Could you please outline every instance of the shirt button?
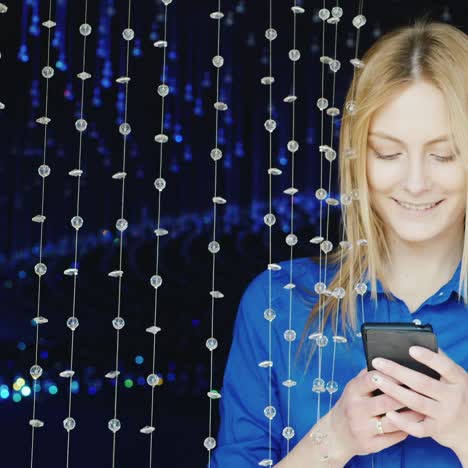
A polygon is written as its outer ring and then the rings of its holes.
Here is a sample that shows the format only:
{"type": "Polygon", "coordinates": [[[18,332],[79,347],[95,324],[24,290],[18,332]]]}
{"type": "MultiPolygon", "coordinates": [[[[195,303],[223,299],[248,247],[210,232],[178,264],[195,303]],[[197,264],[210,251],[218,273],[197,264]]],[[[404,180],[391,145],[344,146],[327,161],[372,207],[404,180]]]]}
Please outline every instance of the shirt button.
{"type": "Polygon", "coordinates": [[[441,296],[445,293],[441,292],[440,291],[439,296],[441,296]]]}

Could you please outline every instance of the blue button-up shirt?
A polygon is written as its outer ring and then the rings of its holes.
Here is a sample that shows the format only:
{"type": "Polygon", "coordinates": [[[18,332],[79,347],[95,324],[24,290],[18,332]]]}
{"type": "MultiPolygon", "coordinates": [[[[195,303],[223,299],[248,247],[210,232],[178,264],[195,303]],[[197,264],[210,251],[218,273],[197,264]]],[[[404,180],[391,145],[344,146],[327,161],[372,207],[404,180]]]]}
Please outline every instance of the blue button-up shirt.
{"type": "MultiPolygon", "coordinates": [[[[319,299],[314,290],[314,284],[319,281],[319,265],[307,257],[293,260],[293,282],[296,286],[292,291],[292,323],[289,327],[290,290],[283,287],[290,282],[290,260],[279,263],[283,269],[276,271],[265,270],[254,278],[246,289],[241,299],[236,319],[231,350],[228,359],[221,391],[220,409],[221,423],[216,439],[218,445],[211,451],[211,468],[236,468],[257,467],[260,460],[269,458],[269,421],[264,414],[264,408],[268,405],[269,369],[259,367],[259,363],[269,359],[268,346],[268,323],[263,316],[268,307],[269,273],[271,277],[272,306],[277,316],[271,323],[272,377],[271,403],[276,409],[276,415],[271,422],[271,457],[275,465],[287,455],[287,441],[282,435],[283,428],[289,425],[295,429],[295,435],[289,442],[289,452],[317,422],[317,402],[319,394],[312,391],[312,380],[318,376],[318,347],[305,374],[305,357],[295,361],[296,352],[312,305],[319,299]],[[296,331],[298,337],[292,342],[291,361],[291,375],[288,375],[288,343],[284,337],[284,331],[290,328],[296,331]],[[290,406],[288,423],[288,388],[281,383],[289,378],[295,380],[298,384],[290,389],[290,406]]],[[[386,299],[381,282],[377,281],[378,302],[376,306],[370,295],[370,280],[364,299],[364,321],[410,322],[418,318],[423,323],[430,323],[437,337],[438,345],[453,360],[468,371],[468,313],[462,299],[458,302],[458,283],[461,267],[461,261],[451,280],[425,301],[412,314],[404,302],[398,298],[393,301],[386,299]]],[[[409,435],[406,439],[377,453],[351,458],[345,468],[384,468],[409,467],[454,468],[463,466],[452,450],[439,444],[430,437],[419,438],[409,435]]],[[[340,385],[330,401],[330,394],[326,391],[320,394],[320,418],[338,401],[347,382],[356,376],[366,365],[362,338],[348,335],[348,343],[336,343],[334,380],[340,385]]],[[[331,378],[334,341],[332,325],[328,319],[324,332],[329,340],[328,345],[322,348],[322,365],[321,376],[327,383],[331,378]]],[[[361,300],[357,304],[359,331],[362,321],[361,300]]],[[[332,277],[333,267],[327,264],[327,284],[332,277]]],[[[324,274],[324,257],[322,263],[322,282],[324,274]]],[[[341,335],[341,321],[337,332],[341,335]]],[[[302,348],[301,356],[307,355],[302,348]]],[[[310,343],[306,337],[305,346],[310,343]]]]}

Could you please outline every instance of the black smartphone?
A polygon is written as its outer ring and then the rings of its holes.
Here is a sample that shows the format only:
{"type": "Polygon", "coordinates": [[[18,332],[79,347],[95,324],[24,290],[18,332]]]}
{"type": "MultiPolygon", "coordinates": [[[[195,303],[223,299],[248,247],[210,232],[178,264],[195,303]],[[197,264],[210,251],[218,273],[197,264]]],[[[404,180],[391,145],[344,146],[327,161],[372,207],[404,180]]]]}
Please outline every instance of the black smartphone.
{"type": "MultiPolygon", "coordinates": [[[[361,332],[367,365],[369,371],[376,370],[372,364],[372,360],[376,357],[381,357],[395,362],[399,364],[424,374],[437,380],[440,380],[440,374],[431,368],[412,358],[409,354],[409,348],[412,346],[419,346],[427,348],[434,352],[438,352],[438,347],[436,335],[433,331],[431,324],[417,324],[413,322],[364,322],[361,326],[361,332]]],[[[371,392],[375,397],[383,393],[379,388],[371,392]]],[[[396,410],[399,412],[409,409],[406,407],[396,410]]],[[[402,384],[403,387],[410,388],[406,385],[402,384]]]]}

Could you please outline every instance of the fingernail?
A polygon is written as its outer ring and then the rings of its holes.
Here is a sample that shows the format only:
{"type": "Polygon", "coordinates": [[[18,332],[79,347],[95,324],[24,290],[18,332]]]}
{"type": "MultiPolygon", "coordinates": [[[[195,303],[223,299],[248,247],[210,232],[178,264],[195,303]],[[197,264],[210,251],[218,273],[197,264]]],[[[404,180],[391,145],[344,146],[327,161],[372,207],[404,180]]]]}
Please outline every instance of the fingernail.
{"type": "Polygon", "coordinates": [[[383,367],[383,366],[385,363],[384,359],[380,358],[374,358],[372,361],[373,366],[376,367],[383,367]]]}
{"type": "Polygon", "coordinates": [[[379,376],[375,374],[372,375],[372,380],[377,384],[383,383],[382,382],[382,378],[379,376]]]}

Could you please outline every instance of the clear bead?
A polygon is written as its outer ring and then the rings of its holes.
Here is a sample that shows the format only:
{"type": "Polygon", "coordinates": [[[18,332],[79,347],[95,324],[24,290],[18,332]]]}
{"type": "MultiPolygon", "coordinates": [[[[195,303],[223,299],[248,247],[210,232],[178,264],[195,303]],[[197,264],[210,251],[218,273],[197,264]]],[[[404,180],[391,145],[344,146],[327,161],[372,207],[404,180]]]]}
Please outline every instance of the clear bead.
{"type": "Polygon", "coordinates": [[[356,101],[348,101],[345,106],[346,111],[351,115],[354,115],[357,111],[357,106],[355,102],[356,101]]]}
{"type": "Polygon", "coordinates": [[[334,149],[330,149],[325,152],[325,158],[330,162],[334,161],[335,160],[337,155],[336,156],[336,152],[334,149]]]}
{"type": "Polygon", "coordinates": [[[44,164],[40,166],[39,165],[38,171],[39,175],[43,178],[44,178],[50,175],[51,170],[49,166],[44,164]]]}
{"type": "Polygon", "coordinates": [[[157,178],[154,183],[155,188],[160,192],[165,189],[166,185],[166,183],[165,179],[161,178],[157,178]]]}
{"type": "Polygon", "coordinates": [[[121,424],[119,420],[117,419],[112,419],[108,422],[108,426],[109,430],[115,433],[121,428],[121,424]]]}
{"type": "Polygon", "coordinates": [[[322,97],[317,100],[317,107],[322,111],[328,107],[328,101],[326,98],[322,97]]]}
{"type": "Polygon", "coordinates": [[[355,287],[355,289],[358,294],[363,295],[367,292],[367,285],[364,283],[358,283],[355,287]]]}
{"type": "Polygon", "coordinates": [[[263,459],[257,464],[260,466],[272,466],[273,464],[273,460],[271,459],[263,459]]]}
{"type": "Polygon", "coordinates": [[[319,10],[318,14],[319,18],[323,21],[326,21],[330,16],[330,12],[328,9],[324,8],[323,8],[319,10]]]}
{"type": "Polygon", "coordinates": [[[48,79],[54,76],[54,70],[53,68],[49,66],[45,66],[42,70],[42,74],[44,78],[48,79]]]}
{"type": "Polygon", "coordinates": [[[275,417],[276,413],[276,409],[272,406],[266,406],[264,410],[264,414],[267,418],[271,420],[275,417]]]}
{"type": "Polygon", "coordinates": [[[154,138],[155,142],[163,144],[168,142],[169,138],[166,134],[156,134],[154,138]]]}
{"type": "Polygon", "coordinates": [[[274,214],[270,213],[268,213],[268,214],[264,216],[264,222],[267,226],[271,227],[272,226],[276,223],[276,218],[274,214]]]}
{"type": "Polygon", "coordinates": [[[265,31],[265,37],[270,41],[272,41],[276,39],[277,37],[277,32],[275,29],[271,28],[270,28],[265,31]]]}
{"type": "Polygon", "coordinates": [[[327,109],[326,114],[332,117],[336,117],[336,116],[340,115],[340,111],[339,109],[335,107],[330,107],[332,108],[327,109]]]}
{"type": "Polygon", "coordinates": [[[166,6],[167,6],[172,3],[172,0],[162,0],[163,4],[166,6]]]}
{"type": "Polygon", "coordinates": [[[336,72],[341,68],[341,64],[339,60],[334,59],[329,65],[330,69],[334,72],[336,72]]]}
{"type": "Polygon", "coordinates": [[[324,253],[328,253],[333,249],[333,245],[330,241],[326,240],[325,241],[321,243],[320,247],[321,249],[324,253]]]}
{"type": "Polygon", "coordinates": [[[354,189],[351,191],[351,195],[353,199],[354,200],[358,200],[359,198],[359,193],[358,189],[354,189]]]}
{"type": "Polygon", "coordinates": [[[298,239],[296,235],[294,234],[291,234],[287,235],[285,240],[287,245],[292,246],[296,245],[298,241],[298,239]]]}
{"type": "Polygon", "coordinates": [[[140,429],[141,434],[142,433],[145,434],[151,434],[156,429],[152,426],[146,426],[140,429]]]}
{"type": "Polygon", "coordinates": [[[326,385],[326,390],[331,394],[335,393],[338,389],[338,385],[336,381],[328,381],[326,385]]]}
{"type": "Polygon", "coordinates": [[[271,133],[276,129],[276,121],[272,119],[269,119],[265,121],[264,125],[265,129],[271,133]]]}
{"type": "Polygon", "coordinates": [[[43,22],[42,25],[47,28],[50,29],[56,26],[56,24],[55,22],[51,20],[46,20],[48,21],[43,22]]]}
{"type": "Polygon", "coordinates": [[[216,338],[212,337],[211,337],[207,339],[206,343],[206,347],[211,351],[212,351],[218,347],[218,342],[216,338]]]}
{"type": "Polygon", "coordinates": [[[67,418],[63,420],[63,425],[64,427],[68,432],[74,429],[76,425],[76,422],[74,418],[70,417],[67,418]]]}
{"type": "Polygon", "coordinates": [[[324,237],[320,236],[316,236],[314,237],[309,241],[312,243],[316,244],[320,244],[322,241],[323,243],[324,237]]]}
{"type": "Polygon", "coordinates": [[[47,272],[47,268],[45,264],[43,263],[37,263],[34,268],[35,272],[38,276],[42,276],[43,275],[47,272]]]}
{"type": "Polygon", "coordinates": [[[259,363],[258,366],[264,368],[268,368],[273,366],[273,361],[269,360],[266,360],[259,363]]]}
{"type": "Polygon", "coordinates": [[[119,127],[119,132],[123,135],[127,135],[131,133],[131,128],[130,124],[126,123],[122,123],[119,127]]]}
{"type": "Polygon", "coordinates": [[[210,18],[218,20],[223,18],[224,16],[224,14],[220,11],[217,11],[210,13],[210,18]]]}
{"type": "Polygon", "coordinates": [[[353,26],[359,29],[366,24],[366,17],[363,15],[357,15],[357,16],[353,18],[352,22],[353,26]]]}
{"type": "Polygon", "coordinates": [[[297,141],[294,140],[290,140],[287,145],[287,149],[291,152],[293,153],[297,151],[299,149],[299,145],[297,141]]]}
{"type": "Polygon", "coordinates": [[[157,90],[158,94],[162,97],[164,97],[168,95],[170,90],[169,91],[169,86],[165,85],[166,84],[163,84],[159,85],[157,90]]]}
{"type": "Polygon", "coordinates": [[[211,450],[215,448],[216,446],[216,440],[212,437],[207,437],[206,439],[205,437],[204,444],[205,448],[206,448],[209,450],[211,450]]]}
{"type": "Polygon", "coordinates": [[[90,78],[91,78],[91,74],[88,73],[84,71],[77,74],[77,77],[84,81],[90,78]]]}
{"type": "Polygon", "coordinates": [[[35,428],[40,428],[44,426],[44,422],[38,419],[31,419],[29,422],[30,425],[35,428]]]}
{"type": "Polygon", "coordinates": [[[289,440],[290,439],[295,436],[295,432],[293,428],[289,426],[288,426],[284,428],[282,432],[283,437],[289,440]]]}
{"type": "Polygon", "coordinates": [[[290,388],[297,385],[297,382],[291,379],[288,379],[284,381],[283,380],[282,385],[288,388],[290,388]]]}
{"type": "Polygon", "coordinates": [[[352,197],[348,194],[341,194],[340,198],[341,204],[345,206],[349,206],[352,202],[352,197]]]}
{"type": "Polygon", "coordinates": [[[86,130],[87,126],[87,121],[84,119],[78,119],[75,123],[75,127],[78,131],[82,132],[86,130]]]}
{"type": "Polygon", "coordinates": [[[92,27],[89,24],[85,23],[81,25],[80,24],[79,30],[80,34],[86,37],[90,35],[92,31],[92,27]]]}
{"type": "Polygon", "coordinates": [[[356,68],[362,69],[365,65],[365,63],[361,60],[357,58],[354,58],[350,60],[350,63],[356,68]]]}
{"type": "Polygon", "coordinates": [[[368,241],[365,239],[358,239],[356,243],[357,243],[357,245],[361,247],[362,246],[368,246],[368,241]]]}
{"type": "Polygon", "coordinates": [[[300,51],[296,49],[293,49],[289,51],[289,59],[293,61],[297,61],[300,59],[301,55],[300,51]]]}
{"type": "Polygon", "coordinates": [[[320,59],[320,61],[326,65],[329,65],[332,61],[333,59],[331,57],[327,56],[321,56],[320,59]]]}
{"type": "Polygon", "coordinates": [[[291,342],[295,340],[296,338],[296,332],[294,331],[295,330],[289,329],[284,332],[284,339],[289,342],[291,342]]]}
{"type": "Polygon", "coordinates": [[[155,289],[160,287],[163,281],[161,276],[157,275],[153,275],[150,280],[150,283],[155,289]]]}
{"type": "Polygon", "coordinates": [[[327,197],[328,193],[324,188],[320,188],[316,190],[315,194],[316,198],[320,200],[323,200],[327,197]]]}
{"type": "Polygon", "coordinates": [[[221,394],[216,390],[213,389],[208,392],[207,391],[207,396],[211,399],[217,399],[221,398],[221,394]]]}
{"type": "Polygon", "coordinates": [[[316,378],[313,380],[312,391],[317,393],[321,393],[325,391],[325,382],[323,379],[319,378],[316,378]]]}
{"type": "Polygon", "coordinates": [[[341,241],[339,244],[341,248],[347,250],[351,250],[353,247],[352,243],[348,241],[341,241]]]}
{"type": "Polygon", "coordinates": [[[264,311],[264,318],[269,321],[271,322],[272,321],[276,318],[276,314],[274,310],[271,308],[269,308],[264,311]]]}
{"type": "Polygon", "coordinates": [[[71,223],[72,227],[76,229],[76,230],[80,229],[83,225],[83,218],[82,218],[79,216],[75,216],[71,219],[71,223]]]}
{"type": "Polygon", "coordinates": [[[295,5],[296,6],[292,6],[291,9],[294,14],[301,14],[305,13],[305,9],[302,7],[295,5]]]}
{"type": "Polygon", "coordinates": [[[113,319],[112,323],[113,327],[117,330],[121,330],[125,325],[125,320],[121,317],[117,317],[113,319]]]}
{"type": "Polygon", "coordinates": [[[340,343],[338,344],[346,343],[347,341],[346,337],[338,335],[334,335],[333,338],[332,338],[335,343],[340,343]]]}
{"type": "Polygon", "coordinates": [[[343,14],[343,9],[340,7],[333,7],[331,13],[334,18],[341,18],[343,14]]]}
{"type": "Polygon", "coordinates": [[[326,335],[320,335],[320,336],[316,338],[316,342],[319,347],[325,347],[328,343],[328,339],[326,335]]]}
{"type": "Polygon", "coordinates": [[[228,109],[228,105],[226,103],[222,102],[215,102],[214,104],[214,108],[221,111],[226,111],[228,109]]]}
{"type": "Polygon", "coordinates": [[[127,41],[131,41],[134,37],[134,31],[130,28],[126,28],[128,29],[124,29],[122,33],[123,38],[127,41]]]}
{"type": "Polygon", "coordinates": [[[219,160],[221,159],[223,154],[221,150],[218,148],[213,148],[215,149],[211,150],[210,157],[215,161],[219,160]]]}
{"type": "Polygon", "coordinates": [[[69,317],[71,318],[68,318],[66,323],[67,327],[73,331],[79,326],[79,322],[78,318],[74,317],[69,317]]]}
{"type": "Polygon", "coordinates": [[[337,199],[333,198],[328,198],[327,200],[326,198],[326,203],[331,206],[337,206],[339,205],[339,201],[337,199]]]}
{"type": "Polygon", "coordinates": [[[350,148],[349,148],[345,150],[345,159],[350,159],[348,160],[355,159],[356,159],[356,151],[354,149],[350,148]]]}
{"type": "Polygon", "coordinates": [[[8,7],[5,4],[1,3],[0,4],[0,13],[3,14],[7,12],[8,11],[8,7]]]}
{"type": "Polygon", "coordinates": [[[116,221],[116,226],[117,230],[121,231],[121,232],[126,230],[128,227],[128,223],[126,219],[121,218],[116,221]]]}
{"type": "Polygon", "coordinates": [[[338,299],[342,299],[344,298],[346,293],[345,289],[341,287],[338,287],[334,289],[332,294],[333,294],[334,297],[338,299]]]}
{"type": "Polygon", "coordinates": [[[314,289],[317,294],[322,294],[326,288],[326,284],[323,282],[318,282],[314,284],[314,289]]]}
{"type": "Polygon", "coordinates": [[[212,60],[213,65],[218,68],[222,67],[224,63],[224,59],[222,56],[218,55],[216,56],[214,56],[212,60]]]}
{"type": "Polygon", "coordinates": [[[154,374],[149,374],[146,380],[148,385],[155,387],[160,381],[160,379],[158,375],[154,374]]]}
{"type": "Polygon", "coordinates": [[[266,77],[262,77],[260,81],[262,85],[270,85],[274,83],[275,82],[275,78],[272,76],[264,76],[266,77]]]}
{"type": "Polygon", "coordinates": [[[39,365],[33,365],[30,369],[30,374],[33,379],[36,380],[42,376],[43,370],[39,365]]]}
{"type": "Polygon", "coordinates": [[[211,241],[208,246],[208,250],[212,253],[216,253],[220,251],[220,244],[216,241],[211,241]]]}

